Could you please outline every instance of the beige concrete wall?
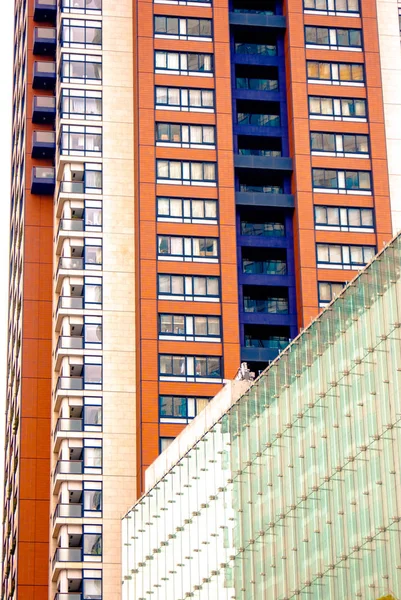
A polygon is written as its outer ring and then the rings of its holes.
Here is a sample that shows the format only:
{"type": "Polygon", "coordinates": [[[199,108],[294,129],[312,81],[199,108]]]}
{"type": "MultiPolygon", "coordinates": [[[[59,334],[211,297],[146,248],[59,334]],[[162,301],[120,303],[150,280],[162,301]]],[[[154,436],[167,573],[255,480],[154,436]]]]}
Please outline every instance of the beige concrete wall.
{"type": "Polygon", "coordinates": [[[398,9],[401,4],[396,0],[377,0],[378,21],[380,52],[386,132],[390,189],[393,230],[394,234],[401,230],[401,105],[401,62],[400,31],[398,13],[398,9]]]}

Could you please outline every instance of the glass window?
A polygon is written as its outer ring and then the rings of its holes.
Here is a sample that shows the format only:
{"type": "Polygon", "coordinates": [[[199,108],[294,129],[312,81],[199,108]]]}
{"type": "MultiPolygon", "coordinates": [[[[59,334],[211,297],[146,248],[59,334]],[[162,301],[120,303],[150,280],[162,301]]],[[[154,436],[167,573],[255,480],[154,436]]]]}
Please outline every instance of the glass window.
{"type": "Polygon", "coordinates": [[[102,492],[99,490],[84,490],[84,510],[91,511],[102,511],[102,492]]]}
{"type": "Polygon", "coordinates": [[[160,413],[160,417],[169,418],[187,418],[188,414],[188,402],[186,397],[161,396],[159,400],[160,413]]]}
{"type": "Polygon", "coordinates": [[[319,301],[323,303],[327,303],[331,302],[334,298],[340,294],[344,287],[345,283],[331,282],[318,282],[318,289],[319,301]]]}
{"type": "Polygon", "coordinates": [[[219,378],[221,377],[221,361],[220,357],[195,357],[195,373],[197,377],[214,378],[214,377],[219,378]]]}
{"type": "Polygon", "coordinates": [[[336,150],[335,141],[335,135],[330,133],[323,133],[311,132],[311,149],[316,151],[329,152],[333,152],[336,150]]]}
{"type": "Polygon", "coordinates": [[[94,364],[85,364],[85,383],[92,384],[98,384],[102,383],[102,366],[94,364]]]}
{"type": "Polygon", "coordinates": [[[84,593],[83,600],[88,600],[94,598],[102,598],[102,578],[96,579],[88,578],[84,578],[83,583],[83,587],[84,593]]]}
{"type": "Polygon", "coordinates": [[[102,468],[102,448],[96,447],[84,447],[84,467],[91,468],[102,468]]]}
{"type": "Polygon", "coordinates": [[[174,440],[175,438],[160,437],[159,439],[160,441],[160,452],[162,452],[168,448],[174,440]]]}
{"type": "Polygon", "coordinates": [[[102,58],[98,56],[80,55],[68,54],[62,54],[61,73],[61,81],[69,83],[101,83],[102,79],[102,58]]]}
{"type": "Polygon", "coordinates": [[[102,556],[102,538],[101,534],[84,533],[84,547],[83,549],[84,555],[97,556],[102,556]]]}
{"type": "Polygon", "coordinates": [[[160,375],[179,376],[186,376],[186,361],[184,356],[160,355],[160,375]]]}

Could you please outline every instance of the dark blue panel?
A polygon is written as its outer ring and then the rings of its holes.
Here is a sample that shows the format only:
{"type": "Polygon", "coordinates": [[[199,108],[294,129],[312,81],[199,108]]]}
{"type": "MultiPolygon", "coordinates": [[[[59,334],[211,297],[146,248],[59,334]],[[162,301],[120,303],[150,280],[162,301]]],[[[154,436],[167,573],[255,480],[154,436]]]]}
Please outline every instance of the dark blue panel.
{"type": "Polygon", "coordinates": [[[272,169],[278,171],[278,170],[287,171],[292,171],[293,167],[291,158],[287,157],[254,156],[252,155],[236,155],[234,161],[235,168],[272,169]]]}
{"type": "Polygon", "coordinates": [[[267,15],[263,14],[241,13],[230,12],[229,17],[229,22],[231,26],[258,27],[265,27],[277,29],[286,29],[286,18],[281,15],[267,15]]]}
{"type": "Polygon", "coordinates": [[[236,192],[236,205],[262,206],[269,207],[294,208],[295,204],[293,195],[289,194],[269,194],[245,192],[236,192]]]}

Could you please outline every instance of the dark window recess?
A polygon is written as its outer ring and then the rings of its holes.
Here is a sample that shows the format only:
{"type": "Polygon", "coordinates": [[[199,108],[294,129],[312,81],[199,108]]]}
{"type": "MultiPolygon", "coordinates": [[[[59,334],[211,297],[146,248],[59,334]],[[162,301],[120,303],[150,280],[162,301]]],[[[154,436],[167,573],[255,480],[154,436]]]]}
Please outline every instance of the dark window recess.
{"type": "Polygon", "coordinates": [[[255,156],[280,157],[282,156],[282,147],[281,138],[277,138],[268,136],[238,136],[238,154],[242,155],[255,156]]]}
{"type": "Polygon", "coordinates": [[[241,55],[277,56],[277,39],[275,35],[264,31],[259,30],[254,32],[250,35],[249,30],[245,28],[242,30],[235,31],[234,46],[236,54],[241,55]]]}
{"type": "Polygon", "coordinates": [[[288,288],[283,287],[263,286],[243,286],[244,310],[247,313],[270,314],[288,314],[289,310],[288,299],[288,288]]]}
{"type": "Polygon", "coordinates": [[[281,249],[253,248],[242,247],[242,271],[244,274],[261,275],[286,275],[287,273],[286,251],[281,249]]]}
{"type": "Polygon", "coordinates": [[[278,3],[274,0],[233,0],[233,12],[238,13],[245,13],[260,14],[269,15],[280,14],[277,10],[278,3]]]}
{"type": "Polygon", "coordinates": [[[263,348],[280,351],[288,346],[290,339],[290,332],[289,327],[280,327],[260,325],[245,325],[244,330],[244,335],[245,347],[259,348],[263,348]]]}
{"type": "Polygon", "coordinates": [[[278,102],[265,102],[257,101],[239,100],[237,103],[237,124],[241,126],[266,127],[280,127],[280,106],[278,102]]]}
{"type": "Polygon", "coordinates": [[[285,217],[283,211],[275,210],[252,208],[248,208],[245,210],[240,210],[240,234],[244,236],[271,237],[284,237],[286,233],[285,226],[285,217]]]}
{"type": "Polygon", "coordinates": [[[278,69],[275,67],[269,67],[246,65],[236,65],[235,73],[236,77],[236,88],[240,90],[268,91],[278,91],[278,69]]]}
{"type": "Polygon", "coordinates": [[[262,169],[263,173],[254,175],[255,174],[248,172],[251,170],[242,170],[239,175],[238,186],[239,192],[274,194],[280,194],[284,193],[283,178],[280,174],[268,173],[262,169]]]}

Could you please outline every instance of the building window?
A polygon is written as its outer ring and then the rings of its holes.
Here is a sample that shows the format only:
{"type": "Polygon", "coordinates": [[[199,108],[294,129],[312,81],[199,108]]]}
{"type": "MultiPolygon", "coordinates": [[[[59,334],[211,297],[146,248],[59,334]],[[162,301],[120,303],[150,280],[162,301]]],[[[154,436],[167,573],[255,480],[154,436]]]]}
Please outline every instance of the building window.
{"type": "Polygon", "coordinates": [[[187,125],[171,123],[156,123],[156,139],[157,145],[164,146],[176,146],[185,148],[194,147],[194,148],[206,146],[210,148],[215,148],[215,127],[207,125],[187,125]]]}
{"type": "Polygon", "coordinates": [[[62,119],[89,120],[101,120],[102,114],[102,92],[98,91],[68,89],[63,88],[61,92],[60,111],[60,116],[62,119]]]}
{"type": "Polygon", "coordinates": [[[241,219],[241,235],[246,236],[271,237],[281,237],[285,236],[285,227],[284,222],[270,222],[262,220],[259,222],[252,222],[241,219]]]}
{"type": "Polygon", "coordinates": [[[313,61],[307,61],[307,74],[309,83],[320,83],[331,84],[334,82],[341,85],[345,85],[364,86],[364,67],[362,64],[354,63],[337,63],[313,61]]]}
{"type": "Polygon", "coordinates": [[[304,0],[304,12],[314,11],[313,12],[317,11],[328,14],[342,14],[347,13],[347,16],[359,16],[359,0],[304,0]]]}
{"type": "Polygon", "coordinates": [[[84,600],[92,598],[102,598],[102,571],[93,569],[87,570],[83,569],[83,598],[84,600]]]}
{"type": "Polygon", "coordinates": [[[159,414],[160,422],[164,423],[173,422],[188,422],[200,413],[208,404],[210,400],[209,398],[184,397],[172,396],[159,396],[159,414]]]}
{"type": "Polygon", "coordinates": [[[65,83],[76,83],[80,84],[84,83],[89,84],[99,84],[102,80],[102,56],[96,56],[73,54],[62,54],[61,63],[61,81],[65,83]]]}
{"type": "Polygon", "coordinates": [[[157,199],[157,221],[169,221],[189,223],[204,223],[217,224],[217,200],[188,199],[159,197],[157,199]]]}
{"type": "Polygon", "coordinates": [[[323,27],[305,26],[305,37],[306,47],[311,47],[320,46],[327,47],[331,49],[348,50],[362,50],[362,33],[360,29],[354,29],[332,28],[323,27]]]}
{"type": "Polygon", "coordinates": [[[309,96],[309,116],[313,119],[319,119],[351,121],[366,121],[367,115],[367,103],[365,99],[341,98],[323,97],[309,96]]]}
{"type": "Polygon", "coordinates": [[[62,125],[61,132],[61,136],[60,151],[62,155],[93,156],[97,156],[101,155],[102,149],[102,131],[101,127],[66,125],[62,125]]]}
{"type": "Polygon", "coordinates": [[[83,465],[85,474],[100,474],[102,470],[102,439],[84,439],[83,456],[83,465]]]}
{"type": "Polygon", "coordinates": [[[176,381],[184,380],[190,382],[206,382],[210,380],[217,381],[222,381],[222,361],[221,357],[215,356],[197,356],[159,355],[159,372],[161,381],[171,380],[176,381]]]}
{"type": "Polygon", "coordinates": [[[169,314],[159,314],[159,339],[175,339],[179,338],[183,341],[220,341],[221,337],[221,318],[218,316],[200,316],[169,314]]]}
{"type": "Polygon", "coordinates": [[[374,214],[373,209],[369,208],[346,207],[326,206],[314,206],[315,218],[315,223],[316,229],[323,230],[328,230],[364,232],[374,232],[374,214]]]}
{"type": "Polygon", "coordinates": [[[362,157],[369,157],[369,136],[365,135],[351,134],[321,133],[323,132],[311,132],[311,148],[312,154],[320,155],[321,154],[330,154],[334,156],[344,157],[362,157]]]}
{"type": "Polygon", "coordinates": [[[205,301],[218,302],[220,299],[220,282],[219,277],[209,276],[193,276],[158,274],[158,299],[168,299],[194,301],[205,301]]]}
{"type": "Polygon", "coordinates": [[[184,53],[164,51],[155,51],[155,67],[156,73],[163,73],[166,71],[172,72],[176,74],[193,75],[205,75],[212,76],[213,72],[213,57],[211,54],[197,53],[184,53]]]}
{"type": "Polygon", "coordinates": [[[102,554],[102,526],[87,525],[83,525],[83,560],[86,561],[92,560],[97,562],[101,560],[102,554]]]}
{"type": "Polygon", "coordinates": [[[166,183],[182,185],[193,185],[216,186],[216,163],[208,162],[190,162],[174,160],[163,160],[159,159],[156,161],[157,183],[166,183]]]}
{"type": "Polygon", "coordinates": [[[102,482],[83,481],[83,517],[100,517],[102,510],[102,482]]]}
{"type": "Polygon", "coordinates": [[[371,195],[372,186],[371,185],[371,173],[368,171],[342,171],[331,169],[312,169],[313,187],[314,191],[318,191],[330,193],[343,193],[352,194],[371,195]]]}
{"type": "Polygon", "coordinates": [[[357,269],[363,268],[369,261],[373,259],[376,253],[376,248],[372,246],[346,245],[330,244],[325,244],[317,243],[317,262],[319,268],[357,269]]]}
{"type": "Polygon", "coordinates": [[[340,294],[346,284],[347,283],[333,282],[323,282],[319,281],[318,284],[318,291],[319,305],[320,307],[325,306],[328,304],[336,297],[340,294]]]}
{"type": "Polygon", "coordinates": [[[100,270],[102,265],[102,240],[98,238],[85,238],[84,243],[84,268],[87,269],[100,270]]]}
{"type": "Polygon", "coordinates": [[[203,238],[171,236],[164,236],[158,236],[158,258],[162,260],[178,260],[200,262],[218,262],[218,240],[215,238],[203,238]]]}
{"type": "Polygon", "coordinates": [[[101,49],[102,45],[102,35],[101,22],[96,21],[65,19],[62,22],[62,31],[61,42],[63,47],[74,48],[80,48],[101,49]]]}
{"type": "Polygon", "coordinates": [[[156,86],[156,108],[161,108],[165,110],[174,110],[198,112],[214,112],[214,90],[205,89],[205,90],[200,89],[184,88],[168,87],[156,86]]]}
{"type": "Polygon", "coordinates": [[[154,0],[155,5],[156,4],[160,4],[179,5],[188,5],[192,6],[196,5],[203,6],[211,6],[212,4],[212,0],[154,0]]]}
{"type": "Polygon", "coordinates": [[[189,40],[194,39],[199,41],[203,39],[208,40],[212,38],[212,22],[210,19],[192,18],[180,18],[172,16],[154,16],[154,27],[155,37],[183,39],[189,40]]]}
{"type": "Polygon", "coordinates": [[[176,438],[170,437],[160,437],[159,440],[160,449],[160,453],[167,449],[171,444],[174,440],[176,438]]]}
{"type": "Polygon", "coordinates": [[[100,14],[102,7],[102,0],[90,0],[88,3],[88,0],[61,0],[60,4],[62,12],[66,13],[89,14],[93,14],[97,15],[100,14]]]}

